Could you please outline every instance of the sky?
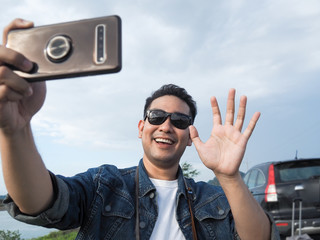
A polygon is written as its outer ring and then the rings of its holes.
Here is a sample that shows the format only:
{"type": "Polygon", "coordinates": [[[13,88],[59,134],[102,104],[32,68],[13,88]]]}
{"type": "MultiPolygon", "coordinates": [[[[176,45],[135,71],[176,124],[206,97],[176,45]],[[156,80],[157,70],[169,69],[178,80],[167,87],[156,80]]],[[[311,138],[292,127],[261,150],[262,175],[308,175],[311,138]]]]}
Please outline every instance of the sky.
{"type": "MultiPolygon", "coordinates": [[[[261,111],[261,117],[249,142],[240,170],[244,172],[256,164],[268,161],[280,161],[294,158],[297,154],[298,158],[320,158],[320,116],[319,112],[320,96],[320,1],[314,0],[303,1],[295,0],[260,1],[250,0],[212,0],[194,1],[188,0],[138,1],[120,0],[116,1],[104,0],[89,1],[75,0],[66,1],[62,0],[1,0],[0,28],[3,29],[11,20],[18,17],[34,21],[36,26],[118,14],[122,20],[122,49],[123,65],[120,73],[87,77],[47,81],[48,94],[42,110],[32,119],[32,127],[38,149],[48,169],[55,173],[70,176],[104,164],[113,164],[120,168],[137,165],[143,154],[141,141],[138,137],[138,122],[142,117],[145,100],[150,94],[164,84],[173,83],[185,88],[196,100],[198,108],[198,115],[194,124],[197,128],[203,142],[209,137],[212,127],[212,114],[210,106],[210,96],[217,96],[223,117],[225,112],[227,95],[230,88],[237,89],[237,103],[240,96],[245,94],[248,98],[246,125],[255,111],[261,111]]],[[[194,146],[190,146],[180,161],[190,163],[201,173],[195,180],[206,181],[214,178],[214,174],[201,163],[194,146]]],[[[0,175],[0,196],[6,192],[1,170],[0,175]]]]}

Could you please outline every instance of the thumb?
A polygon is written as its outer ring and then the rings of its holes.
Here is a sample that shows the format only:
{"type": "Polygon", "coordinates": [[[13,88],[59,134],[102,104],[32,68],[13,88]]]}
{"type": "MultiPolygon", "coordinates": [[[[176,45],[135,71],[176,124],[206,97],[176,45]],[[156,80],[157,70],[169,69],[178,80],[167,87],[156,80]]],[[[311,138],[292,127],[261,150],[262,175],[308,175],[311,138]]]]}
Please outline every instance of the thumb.
{"type": "Polygon", "coordinates": [[[34,26],[34,23],[31,21],[19,18],[16,19],[12,22],[14,22],[13,26],[14,25],[18,28],[30,28],[34,26]]]}
{"type": "Polygon", "coordinates": [[[199,136],[197,129],[192,125],[190,127],[189,125],[190,138],[195,146],[197,150],[199,148],[202,143],[202,142],[199,136]]]}

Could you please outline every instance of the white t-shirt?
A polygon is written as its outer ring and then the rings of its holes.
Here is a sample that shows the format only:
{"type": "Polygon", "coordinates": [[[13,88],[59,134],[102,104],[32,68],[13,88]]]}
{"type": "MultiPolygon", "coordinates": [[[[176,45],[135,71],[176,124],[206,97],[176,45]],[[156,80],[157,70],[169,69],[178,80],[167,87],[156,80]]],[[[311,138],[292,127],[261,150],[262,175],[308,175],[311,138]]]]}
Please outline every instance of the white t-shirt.
{"type": "Polygon", "coordinates": [[[176,195],[178,187],[178,180],[169,181],[165,180],[154,179],[150,178],[150,179],[156,188],[157,192],[158,213],[158,217],[150,239],[153,240],[186,240],[182,232],[176,219],[176,195]]]}

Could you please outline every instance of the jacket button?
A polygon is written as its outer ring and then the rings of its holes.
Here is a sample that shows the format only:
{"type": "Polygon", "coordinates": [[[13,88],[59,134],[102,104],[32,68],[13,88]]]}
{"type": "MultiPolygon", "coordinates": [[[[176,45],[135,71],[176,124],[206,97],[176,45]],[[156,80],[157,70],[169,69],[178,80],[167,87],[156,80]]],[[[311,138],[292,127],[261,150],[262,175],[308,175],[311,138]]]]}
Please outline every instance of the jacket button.
{"type": "Polygon", "coordinates": [[[110,212],[111,211],[111,207],[112,206],[108,205],[105,207],[105,211],[110,212]]]}
{"type": "Polygon", "coordinates": [[[152,200],[155,196],[154,192],[151,192],[149,196],[152,200]]]}
{"type": "Polygon", "coordinates": [[[139,223],[139,227],[142,229],[146,227],[146,223],[142,221],[139,223]]]}
{"type": "Polygon", "coordinates": [[[224,214],[224,210],[220,209],[218,212],[219,215],[223,215],[224,214]]]}

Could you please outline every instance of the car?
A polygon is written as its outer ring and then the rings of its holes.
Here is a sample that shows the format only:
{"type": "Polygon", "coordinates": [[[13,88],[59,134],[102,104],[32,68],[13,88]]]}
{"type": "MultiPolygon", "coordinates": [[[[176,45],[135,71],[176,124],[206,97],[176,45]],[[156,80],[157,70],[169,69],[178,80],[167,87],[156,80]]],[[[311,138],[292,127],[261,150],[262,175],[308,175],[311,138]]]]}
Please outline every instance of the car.
{"type": "Polygon", "coordinates": [[[282,161],[268,162],[257,165],[248,170],[244,177],[244,181],[255,198],[266,212],[272,216],[279,231],[282,236],[291,236],[292,223],[293,213],[294,213],[294,232],[297,236],[299,229],[302,234],[305,233],[311,236],[320,234],[320,158],[314,158],[312,159],[297,159],[282,161]],[[299,228],[299,207],[300,201],[302,205],[301,210],[301,228],[299,228]],[[293,211],[293,202],[295,202],[295,210],[293,211]]]}

